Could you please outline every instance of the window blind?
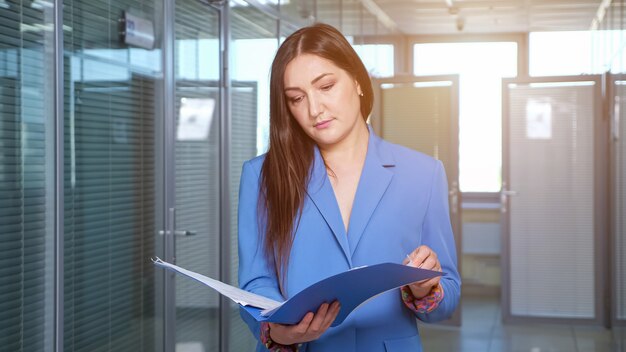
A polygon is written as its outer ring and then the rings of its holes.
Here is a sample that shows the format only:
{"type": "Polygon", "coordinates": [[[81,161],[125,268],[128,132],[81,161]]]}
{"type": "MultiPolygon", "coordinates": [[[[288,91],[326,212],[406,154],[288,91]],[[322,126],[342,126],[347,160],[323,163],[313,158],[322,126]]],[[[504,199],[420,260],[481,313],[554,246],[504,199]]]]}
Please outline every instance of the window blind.
{"type": "Polygon", "coordinates": [[[154,127],[157,109],[160,103],[155,86],[159,73],[152,75],[143,67],[132,62],[130,53],[145,50],[125,47],[119,40],[119,19],[123,11],[133,7],[151,19],[159,5],[156,1],[95,1],[77,0],[64,2],[65,96],[65,170],[64,299],[64,351],[154,351],[156,341],[154,315],[155,303],[154,270],[149,258],[154,255],[155,237],[154,127]]]}
{"type": "Polygon", "coordinates": [[[453,106],[457,103],[453,101],[452,94],[454,87],[451,82],[431,82],[425,82],[422,87],[414,87],[412,83],[404,84],[394,84],[393,87],[381,89],[382,122],[383,138],[392,142],[398,143],[431,156],[442,161],[448,174],[457,168],[454,163],[458,163],[452,150],[457,144],[452,138],[455,134],[452,129],[459,122],[453,121],[459,117],[453,115],[453,106]]]}
{"type": "MultiPolygon", "coordinates": [[[[239,184],[243,162],[265,152],[267,147],[269,129],[269,86],[270,66],[277,48],[277,24],[275,20],[252,7],[231,8],[232,57],[231,66],[232,77],[230,113],[231,119],[230,171],[230,222],[231,231],[230,242],[230,280],[233,285],[238,285],[238,268],[237,217],[239,184]],[[256,23],[251,27],[249,23],[256,23]],[[249,52],[256,52],[251,56],[249,52]]],[[[229,329],[229,350],[234,352],[254,350],[256,342],[245,323],[240,319],[238,306],[231,303],[229,329]]]]}
{"type": "Polygon", "coordinates": [[[53,267],[54,215],[54,163],[54,130],[52,108],[53,87],[50,74],[52,55],[52,37],[39,28],[51,25],[50,12],[19,2],[9,2],[0,11],[0,278],[0,348],[12,351],[49,351],[52,345],[53,299],[53,284],[49,269],[53,267]]]}
{"type": "MultiPolygon", "coordinates": [[[[177,132],[175,144],[175,184],[176,230],[193,232],[193,236],[178,236],[174,238],[177,264],[212,278],[219,278],[220,272],[220,141],[220,127],[221,123],[219,83],[219,13],[204,1],[176,1],[174,28],[175,36],[175,126],[177,132]],[[188,135],[184,130],[195,124],[200,132],[197,136],[188,135]]],[[[188,345],[206,351],[219,351],[219,296],[216,292],[178,275],[175,279],[176,321],[176,340],[177,348],[188,345]]]]}
{"type": "Polygon", "coordinates": [[[545,318],[595,319],[596,295],[599,291],[595,284],[595,257],[594,222],[600,220],[594,218],[594,105],[595,87],[593,82],[573,83],[564,82],[550,85],[510,85],[508,141],[509,149],[509,188],[518,194],[509,198],[510,210],[509,251],[510,257],[510,308],[510,314],[514,316],[545,318]]]}

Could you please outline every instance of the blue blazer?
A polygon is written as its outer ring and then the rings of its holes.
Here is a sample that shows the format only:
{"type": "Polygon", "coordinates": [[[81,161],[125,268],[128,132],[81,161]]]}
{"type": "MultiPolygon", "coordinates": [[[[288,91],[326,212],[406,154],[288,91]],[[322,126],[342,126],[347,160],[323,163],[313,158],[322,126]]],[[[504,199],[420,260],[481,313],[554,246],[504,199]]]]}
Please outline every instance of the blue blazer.
{"type": "MultiPolygon", "coordinates": [[[[433,312],[417,315],[403,304],[399,289],[390,291],[376,297],[350,314],[342,324],[326,331],[318,340],[303,344],[301,351],[315,352],[322,351],[394,352],[422,351],[415,317],[424,322],[436,322],[450,317],[458,304],[461,284],[457,268],[457,259],[449,215],[447,182],[441,162],[423,154],[385,141],[376,136],[371,128],[366,158],[355,197],[347,233],[342,220],[339,208],[320,153],[316,148],[301,219],[294,236],[285,284],[285,298],[281,295],[273,263],[264,258],[257,216],[257,204],[259,193],[260,170],[264,159],[263,155],[244,163],[240,184],[238,222],[239,238],[239,285],[243,289],[280,301],[290,297],[317,281],[358,266],[387,262],[401,263],[405,257],[420,245],[427,245],[436,252],[446,275],[441,279],[445,298],[433,312]]],[[[241,316],[259,340],[260,325],[242,310],[241,316]]],[[[259,343],[256,351],[266,351],[265,347],[259,343]]]]}

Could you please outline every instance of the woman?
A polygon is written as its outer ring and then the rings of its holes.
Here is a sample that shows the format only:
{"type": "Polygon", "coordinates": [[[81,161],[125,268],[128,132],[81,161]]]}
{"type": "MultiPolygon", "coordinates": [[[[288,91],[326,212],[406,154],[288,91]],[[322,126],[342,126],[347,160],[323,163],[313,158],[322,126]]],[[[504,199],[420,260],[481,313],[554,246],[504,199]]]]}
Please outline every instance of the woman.
{"type": "Polygon", "coordinates": [[[457,306],[460,293],[460,280],[456,267],[456,252],[448,212],[446,179],[442,164],[428,156],[381,140],[365,122],[373,106],[373,91],[367,71],[352,47],[336,29],[322,23],[298,30],[287,38],[279,48],[271,68],[270,107],[270,139],[268,153],[244,163],[240,188],[239,213],[239,282],[243,289],[280,301],[287,299],[315,282],[354,267],[385,262],[402,262],[416,267],[444,271],[446,275],[384,293],[351,313],[340,326],[329,328],[340,309],[340,302],[323,303],[316,312],[309,312],[297,325],[259,324],[243,312],[242,316],[259,342],[256,351],[421,351],[415,317],[427,323],[448,318],[457,306]]]}

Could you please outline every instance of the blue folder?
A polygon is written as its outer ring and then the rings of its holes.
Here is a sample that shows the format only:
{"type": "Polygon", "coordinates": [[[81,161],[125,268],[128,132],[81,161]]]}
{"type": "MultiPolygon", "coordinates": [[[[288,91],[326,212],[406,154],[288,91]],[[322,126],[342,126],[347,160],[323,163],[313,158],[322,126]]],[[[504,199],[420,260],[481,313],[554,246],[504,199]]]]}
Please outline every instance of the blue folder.
{"type": "Polygon", "coordinates": [[[243,305],[243,309],[258,321],[263,322],[272,322],[284,324],[298,324],[308,312],[316,312],[320,305],[338,300],[341,305],[340,312],[331,326],[336,326],[342,323],[353,310],[372,297],[385,292],[411,283],[444,275],[442,272],[421,269],[394,263],[383,263],[353,269],[324,279],[306,288],[286,301],[267,316],[261,314],[262,309],[243,305]]]}

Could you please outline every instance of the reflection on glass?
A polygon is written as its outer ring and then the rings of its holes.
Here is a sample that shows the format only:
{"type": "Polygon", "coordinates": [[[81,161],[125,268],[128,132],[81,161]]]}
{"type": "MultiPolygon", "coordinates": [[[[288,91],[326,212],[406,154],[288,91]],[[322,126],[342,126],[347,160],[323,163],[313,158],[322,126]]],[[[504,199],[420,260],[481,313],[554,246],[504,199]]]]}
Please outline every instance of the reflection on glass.
{"type": "Polygon", "coordinates": [[[181,98],[180,104],[179,115],[177,126],[177,141],[207,140],[209,136],[215,109],[216,100],[209,98],[181,98]]]}
{"type": "Polygon", "coordinates": [[[552,139],[552,105],[549,98],[541,99],[537,99],[529,98],[526,104],[526,137],[529,139],[552,139]]]}
{"type": "Polygon", "coordinates": [[[501,81],[502,77],[513,77],[517,75],[517,44],[512,42],[491,42],[487,43],[450,43],[416,44],[414,48],[414,74],[419,75],[435,75],[460,74],[459,139],[459,153],[460,163],[459,168],[460,188],[462,192],[498,192],[501,187],[501,81]]]}

